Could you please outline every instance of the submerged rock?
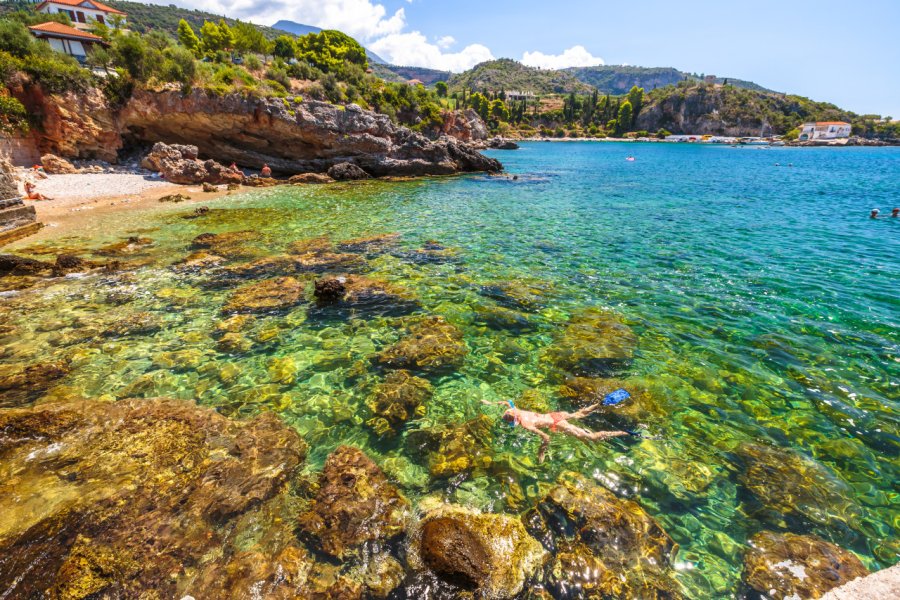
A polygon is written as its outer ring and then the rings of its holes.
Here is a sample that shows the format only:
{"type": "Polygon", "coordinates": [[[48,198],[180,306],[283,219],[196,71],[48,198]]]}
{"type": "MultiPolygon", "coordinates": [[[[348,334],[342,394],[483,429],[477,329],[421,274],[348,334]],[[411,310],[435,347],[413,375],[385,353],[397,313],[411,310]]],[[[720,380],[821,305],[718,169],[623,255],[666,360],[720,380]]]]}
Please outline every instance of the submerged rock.
{"type": "Polygon", "coordinates": [[[589,309],[572,317],[562,335],[547,352],[547,359],[560,369],[575,376],[588,377],[608,377],[620,373],[631,365],[638,340],[636,334],[614,314],[596,309],[589,309]]]}
{"type": "Polygon", "coordinates": [[[95,253],[102,256],[110,256],[114,257],[131,255],[141,252],[154,244],[153,239],[141,237],[133,236],[120,241],[112,243],[102,247],[95,253]]]}
{"type": "Polygon", "coordinates": [[[807,520],[811,522],[826,525],[837,523],[854,525],[859,515],[859,507],[854,503],[852,490],[831,471],[819,463],[794,451],[756,444],[745,444],[737,451],[746,465],[737,479],[751,493],[761,506],[759,510],[752,510],[758,517],[780,525],[785,518],[807,520]]]}
{"type": "Polygon", "coordinates": [[[316,539],[323,551],[340,559],[354,553],[365,542],[378,540],[383,543],[405,532],[410,503],[387,480],[382,471],[360,450],[347,446],[339,446],[328,458],[318,482],[318,490],[312,508],[298,519],[300,529],[316,539]]]}
{"type": "Polygon", "coordinates": [[[430,474],[436,478],[448,477],[475,470],[487,470],[493,462],[492,435],[493,421],[485,415],[462,423],[435,428],[422,429],[410,432],[407,437],[407,443],[413,456],[423,456],[428,464],[430,474]]]}
{"type": "Polygon", "coordinates": [[[139,312],[121,316],[111,322],[102,332],[102,336],[116,338],[137,335],[146,335],[157,332],[162,329],[162,320],[154,314],[147,312],[139,312]]]}
{"type": "Polygon", "coordinates": [[[294,241],[287,247],[287,253],[301,255],[312,253],[333,252],[335,248],[331,240],[326,236],[294,241]]]}
{"type": "Polygon", "coordinates": [[[744,557],[743,581],[750,587],[768,597],[785,598],[818,598],[830,590],[870,573],[854,554],[816,536],[762,531],[753,536],[748,543],[749,547],[744,557]]]}
{"type": "Polygon", "coordinates": [[[304,285],[294,277],[280,277],[245,286],[237,290],[231,295],[223,308],[223,312],[227,313],[240,312],[263,312],[284,310],[296,305],[302,300],[304,285]]]}
{"type": "Polygon", "coordinates": [[[248,243],[256,241],[261,237],[257,231],[244,231],[228,232],[219,234],[207,233],[200,234],[193,239],[192,244],[193,249],[207,250],[213,254],[228,258],[238,258],[251,255],[254,251],[247,247],[248,243]]]}
{"type": "Polygon", "coordinates": [[[397,245],[401,236],[399,233],[390,233],[373,236],[356,238],[341,242],[337,245],[337,249],[341,252],[357,253],[374,255],[386,252],[397,245]]]}
{"type": "Polygon", "coordinates": [[[559,595],[570,589],[578,589],[588,598],[681,598],[680,587],[673,577],[672,562],[677,546],[660,525],[635,502],[617,498],[613,493],[578,474],[567,472],[524,519],[529,531],[555,553],[553,566],[550,573],[549,588],[559,595]]]}
{"type": "Polygon", "coordinates": [[[41,362],[19,367],[7,367],[0,372],[0,408],[14,407],[34,401],[56,383],[70,372],[69,364],[65,361],[58,361],[54,362],[41,362]]]}
{"type": "Polygon", "coordinates": [[[389,373],[383,382],[378,385],[365,402],[374,415],[366,424],[372,428],[380,435],[393,435],[410,419],[424,414],[424,405],[433,395],[433,386],[426,380],[412,375],[407,371],[400,370],[389,373]]]}
{"type": "Polygon", "coordinates": [[[174,264],[173,269],[178,272],[184,273],[203,272],[218,266],[225,262],[225,258],[212,253],[207,250],[198,250],[188,255],[174,264]]]}
{"type": "MultiPolygon", "coordinates": [[[[34,408],[0,411],[0,472],[16,474],[0,480],[0,587],[13,597],[41,597],[49,590],[56,590],[58,597],[142,597],[149,589],[162,598],[179,598],[190,573],[229,563],[227,536],[235,532],[241,516],[285,491],[285,485],[305,456],[305,444],[270,412],[247,422],[231,421],[213,411],[180,400],[131,400],[110,403],[90,401],[44,404],[34,408]],[[15,563],[5,562],[6,557],[15,557],[15,563]]],[[[257,521],[256,527],[272,527],[257,521]]]]}
{"type": "Polygon", "coordinates": [[[400,315],[407,314],[419,308],[417,300],[406,290],[388,282],[358,275],[323,277],[314,283],[314,295],[320,307],[334,307],[345,310],[360,311],[370,314],[391,315],[400,315]]]}
{"type": "Polygon", "coordinates": [[[527,581],[532,578],[545,561],[547,554],[538,541],[530,536],[519,519],[506,515],[482,513],[458,505],[442,505],[429,511],[422,517],[410,542],[410,560],[414,569],[427,568],[443,580],[465,590],[475,591],[483,598],[505,599],[514,597],[522,591],[527,581]]]}
{"type": "Polygon", "coordinates": [[[518,280],[514,281],[501,281],[480,287],[481,294],[496,301],[500,305],[505,307],[528,312],[536,312],[546,306],[546,296],[550,290],[549,285],[543,282],[533,282],[518,280]]]}
{"type": "Polygon", "coordinates": [[[460,330],[440,316],[431,316],[419,321],[410,327],[406,336],[377,355],[375,361],[383,367],[394,369],[406,369],[431,373],[443,373],[458,369],[463,363],[468,351],[460,330]]]}
{"type": "Polygon", "coordinates": [[[0,257],[0,276],[11,276],[34,275],[51,271],[54,266],[50,263],[19,256],[7,254],[2,254],[0,257]]]}

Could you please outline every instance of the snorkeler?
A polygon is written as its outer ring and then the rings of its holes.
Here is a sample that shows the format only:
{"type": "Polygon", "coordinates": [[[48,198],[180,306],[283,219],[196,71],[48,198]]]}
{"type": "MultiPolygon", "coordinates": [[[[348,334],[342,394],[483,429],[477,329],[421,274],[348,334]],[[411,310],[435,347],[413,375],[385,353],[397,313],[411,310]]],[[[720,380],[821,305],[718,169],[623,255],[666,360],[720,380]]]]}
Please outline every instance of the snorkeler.
{"type": "MultiPolygon", "coordinates": [[[[540,428],[548,428],[553,432],[560,431],[568,435],[581,439],[593,441],[636,434],[628,431],[591,431],[569,423],[568,419],[581,419],[596,411],[602,406],[620,402],[624,398],[618,395],[613,402],[608,401],[616,392],[607,396],[607,400],[590,405],[575,412],[567,412],[563,411],[547,413],[538,413],[516,408],[511,400],[493,402],[482,400],[484,404],[510,405],[501,418],[513,426],[518,424],[528,431],[538,435],[542,440],[538,456],[539,462],[543,462],[551,437],[540,428]]],[[[623,396],[628,397],[627,391],[623,396]]]]}

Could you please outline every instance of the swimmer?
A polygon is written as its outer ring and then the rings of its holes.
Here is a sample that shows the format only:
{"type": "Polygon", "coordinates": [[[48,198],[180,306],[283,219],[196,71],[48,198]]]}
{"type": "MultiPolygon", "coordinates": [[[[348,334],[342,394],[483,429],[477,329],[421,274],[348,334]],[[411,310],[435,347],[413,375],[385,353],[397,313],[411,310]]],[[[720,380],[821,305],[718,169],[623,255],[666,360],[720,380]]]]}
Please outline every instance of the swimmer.
{"type": "Polygon", "coordinates": [[[900,207],[896,207],[892,209],[891,216],[893,218],[900,218],[900,207]]]}
{"type": "Polygon", "coordinates": [[[604,404],[599,402],[574,412],[567,412],[563,411],[547,413],[539,413],[516,408],[511,401],[500,401],[490,402],[482,399],[483,404],[494,405],[509,405],[501,418],[513,426],[520,425],[526,430],[539,436],[543,440],[538,454],[538,460],[542,464],[551,437],[540,428],[546,428],[553,432],[559,431],[576,438],[593,441],[604,440],[609,438],[634,435],[626,431],[593,431],[579,427],[569,422],[569,419],[580,419],[586,417],[600,408],[604,404]]]}
{"type": "Polygon", "coordinates": [[[880,211],[877,208],[873,208],[870,213],[870,218],[873,219],[877,219],[880,211]]]}
{"type": "Polygon", "coordinates": [[[634,156],[627,156],[625,160],[630,162],[634,162],[636,160],[634,156]]]}

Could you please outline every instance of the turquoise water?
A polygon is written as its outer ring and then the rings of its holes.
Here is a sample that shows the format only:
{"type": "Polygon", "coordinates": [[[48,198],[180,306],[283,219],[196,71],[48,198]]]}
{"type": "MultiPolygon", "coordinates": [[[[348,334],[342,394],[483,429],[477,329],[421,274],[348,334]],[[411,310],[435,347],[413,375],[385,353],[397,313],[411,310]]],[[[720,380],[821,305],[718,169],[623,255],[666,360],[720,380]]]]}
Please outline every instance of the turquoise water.
{"type": "MultiPolygon", "coordinates": [[[[191,207],[164,206],[142,213],[120,213],[84,228],[77,237],[46,243],[90,251],[139,231],[155,244],[133,256],[144,264],[126,275],[67,278],[2,297],[4,319],[19,328],[0,359],[6,365],[63,357],[73,361],[73,371],[48,397],[174,396],[192,398],[237,418],[271,408],[299,430],[312,447],[307,469],[315,472],[340,442],[362,446],[414,500],[432,494],[491,511],[524,512],[563,470],[580,471],[645,507],[680,545],[677,575],[691,597],[727,597],[737,592],[743,543],[764,527],[815,533],[858,553],[870,568],[889,566],[898,560],[900,439],[900,219],[868,220],[869,209],[900,206],[900,149],[761,149],[669,144],[525,143],[520,151],[493,153],[517,179],[478,175],[404,182],[272,188],[212,202],[209,216],[183,220],[191,207]],[[169,265],[189,253],[188,244],[198,233],[245,230],[263,233],[234,264],[282,252],[291,241],[326,235],[336,241],[391,232],[401,233],[400,250],[368,257],[368,275],[403,287],[420,302],[418,313],[441,315],[461,330],[469,353],[458,370],[428,377],[435,389],[423,412],[393,436],[379,437],[369,426],[366,400],[383,376],[368,359],[400,338],[405,321],[391,314],[330,314],[305,303],[285,313],[257,316],[244,333],[250,347],[223,353],[215,329],[231,287],[210,284],[211,272],[178,273],[169,265]],[[630,327],[638,339],[633,362],[615,381],[641,394],[649,407],[634,416],[657,438],[590,444],[555,435],[545,464],[536,463],[537,439],[496,419],[500,412],[480,402],[534,394],[550,408],[570,408],[559,372],[549,363],[570,319],[590,308],[602,309],[630,327]],[[486,413],[493,420],[465,443],[491,461],[448,478],[434,475],[418,443],[422,432],[440,431],[486,413]],[[769,461],[771,470],[791,465],[771,489],[744,476],[758,442],[781,449],[801,462],[769,461]],[[98,338],[96,332],[125,313],[148,311],[167,325],[160,331],[126,338],[98,338]],[[536,295],[525,307],[495,293],[498,282],[525,282],[536,295]],[[451,260],[426,260],[412,253],[430,239],[454,250],[451,260]],[[483,316],[502,304],[516,309],[514,324],[483,316]],[[128,296],[125,304],[110,304],[111,293],[128,296]]],[[[610,412],[585,421],[596,430],[622,425],[627,415],[610,412]]],[[[19,250],[43,250],[25,240],[19,250]]]]}

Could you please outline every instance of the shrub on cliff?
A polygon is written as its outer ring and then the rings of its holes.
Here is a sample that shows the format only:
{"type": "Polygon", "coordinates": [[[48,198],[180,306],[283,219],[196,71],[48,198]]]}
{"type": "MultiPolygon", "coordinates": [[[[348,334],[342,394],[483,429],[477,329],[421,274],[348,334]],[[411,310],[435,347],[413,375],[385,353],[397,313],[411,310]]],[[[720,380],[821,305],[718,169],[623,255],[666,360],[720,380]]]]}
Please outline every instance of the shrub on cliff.
{"type": "Polygon", "coordinates": [[[27,111],[20,101],[12,97],[0,95],[0,132],[8,135],[20,131],[27,131],[29,127],[27,111]]]}

